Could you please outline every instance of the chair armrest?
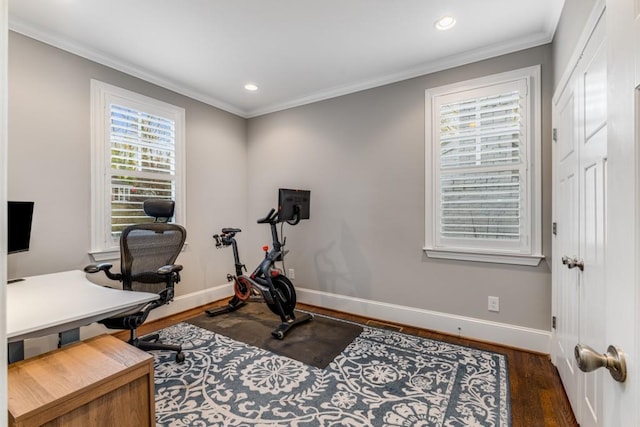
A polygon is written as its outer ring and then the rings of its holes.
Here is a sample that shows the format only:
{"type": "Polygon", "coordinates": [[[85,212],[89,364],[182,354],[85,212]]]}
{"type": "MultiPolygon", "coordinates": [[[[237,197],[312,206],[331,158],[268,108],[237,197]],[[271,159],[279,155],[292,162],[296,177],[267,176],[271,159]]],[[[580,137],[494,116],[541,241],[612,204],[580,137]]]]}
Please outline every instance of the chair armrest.
{"type": "Polygon", "coordinates": [[[97,264],[91,264],[85,267],[84,270],[85,272],[90,274],[100,272],[98,271],[103,271],[109,279],[121,281],[123,276],[120,274],[115,274],[110,271],[112,267],[112,263],[99,263],[97,264]]]}
{"type": "Polygon", "coordinates": [[[170,289],[171,293],[169,300],[173,299],[173,289],[172,289],[175,284],[179,283],[181,279],[179,272],[183,269],[182,265],[166,265],[161,267],[157,270],[157,274],[166,277],[167,284],[170,289]]]}
{"type": "Polygon", "coordinates": [[[166,265],[162,267],[161,267],[157,270],[157,274],[162,275],[167,275],[175,273],[177,273],[183,269],[183,265],[166,265]]]}

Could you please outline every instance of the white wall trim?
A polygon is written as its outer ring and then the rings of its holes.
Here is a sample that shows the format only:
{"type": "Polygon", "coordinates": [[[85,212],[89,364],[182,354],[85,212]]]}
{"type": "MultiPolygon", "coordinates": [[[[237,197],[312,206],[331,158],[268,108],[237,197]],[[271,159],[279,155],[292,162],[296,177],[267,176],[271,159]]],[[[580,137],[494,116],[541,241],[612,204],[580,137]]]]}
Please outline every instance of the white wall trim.
{"type": "Polygon", "coordinates": [[[376,319],[428,329],[446,334],[484,341],[540,353],[549,354],[550,346],[551,332],[547,331],[512,325],[433,311],[334,294],[302,288],[296,288],[297,298],[299,302],[376,319]]]}
{"type": "Polygon", "coordinates": [[[483,262],[491,262],[537,266],[543,257],[542,252],[542,102],[541,65],[536,65],[425,89],[425,96],[425,246],[424,251],[428,257],[483,262]],[[441,208],[438,204],[440,197],[440,176],[443,172],[440,163],[439,140],[440,134],[438,126],[434,126],[434,120],[439,121],[439,107],[441,103],[458,101],[472,97],[492,95],[517,89],[524,96],[521,120],[524,129],[523,138],[524,149],[521,154],[523,158],[521,163],[512,165],[514,169],[518,169],[523,184],[520,190],[521,206],[521,222],[519,239],[512,241],[471,241],[474,239],[449,239],[441,235],[437,226],[440,222],[441,208]]]}
{"type": "Polygon", "coordinates": [[[156,309],[151,312],[146,322],[157,320],[165,317],[183,312],[212,302],[231,297],[234,293],[232,284],[227,283],[207,289],[175,297],[172,302],[156,309]]]}
{"type": "Polygon", "coordinates": [[[10,30],[58,48],[149,82],[220,109],[244,118],[251,118],[275,112],[353,93],[452,68],[546,44],[552,41],[555,28],[547,28],[536,34],[524,38],[513,40],[509,43],[489,46],[438,60],[419,65],[412,69],[349,85],[340,86],[317,92],[311,93],[302,97],[249,110],[243,109],[197,91],[184,85],[159,76],[149,70],[145,70],[120,60],[115,59],[101,52],[89,49],[77,43],[38,29],[14,17],[9,17],[9,24],[10,30]]]}
{"type": "MultiPolygon", "coordinates": [[[[186,217],[186,110],[182,107],[94,79],[90,79],[90,94],[91,108],[90,112],[91,144],[91,249],[90,253],[95,254],[94,259],[100,260],[113,259],[113,255],[120,252],[119,238],[114,238],[112,233],[111,204],[112,185],[111,181],[112,169],[110,165],[111,141],[111,132],[110,128],[111,114],[110,105],[114,104],[146,112],[174,121],[174,141],[175,159],[173,181],[175,188],[175,223],[187,228],[186,217]]],[[[170,179],[170,176],[147,171],[145,178],[170,179]]]]}
{"type": "Polygon", "coordinates": [[[5,285],[7,277],[7,256],[5,243],[7,238],[6,214],[7,198],[7,173],[8,133],[7,129],[8,117],[8,1],[0,0],[0,130],[0,206],[0,228],[0,240],[2,244],[0,251],[0,304],[3,314],[0,318],[0,368],[0,425],[6,425],[8,421],[8,412],[7,405],[8,399],[7,374],[6,317],[6,289],[5,285]]]}
{"type": "MultiPolygon", "coordinates": [[[[438,312],[335,294],[303,288],[296,287],[297,300],[302,303],[392,322],[423,328],[447,334],[479,340],[546,354],[550,352],[551,331],[547,331],[438,312]]],[[[229,298],[233,295],[232,284],[227,283],[204,290],[177,297],[171,303],[152,311],[147,321],[153,321],[222,299],[229,298]]]]}
{"type": "MultiPolygon", "coordinates": [[[[468,338],[545,354],[549,354],[550,346],[551,332],[547,331],[444,313],[335,294],[303,288],[296,288],[297,300],[302,303],[396,323],[413,326],[455,336],[468,338]]],[[[232,284],[227,283],[204,290],[176,297],[171,303],[154,310],[150,313],[147,322],[157,320],[213,302],[230,298],[233,294],[232,284]]],[[[48,336],[25,341],[25,356],[30,357],[55,349],[56,336],[48,336]]],[[[111,332],[102,325],[96,323],[81,328],[81,339],[85,339],[98,335],[111,332]]]]}
{"type": "Polygon", "coordinates": [[[598,22],[601,18],[605,10],[606,6],[605,0],[597,0],[586,22],[583,30],[578,40],[571,56],[561,77],[554,88],[554,94],[552,100],[552,105],[556,105],[559,101],[559,98],[564,90],[570,79],[582,56],[582,54],[598,22]]]}
{"type": "Polygon", "coordinates": [[[515,40],[508,44],[502,44],[498,46],[491,46],[430,62],[418,66],[409,70],[350,85],[332,88],[282,103],[270,105],[252,110],[246,112],[246,118],[251,118],[279,111],[345,95],[406,80],[473,63],[526,49],[543,45],[551,42],[553,37],[553,33],[539,33],[528,38],[515,40]]]}
{"type": "Polygon", "coordinates": [[[198,91],[181,84],[165,79],[150,71],[142,69],[126,62],[108,56],[101,52],[89,49],[82,45],[65,38],[56,36],[48,32],[37,29],[30,25],[14,17],[9,17],[9,29],[13,31],[55,47],[81,57],[106,66],[130,75],[204,103],[239,116],[246,118],[245,112],[232,105],[212,97],[207,96],[198,91]]]}
{"type": "Polygon", "coordinates": [[[545,257],[544,255],[540,255],[502,254],[480,253],[466,252],[451,250],[438,250],[427,248],[422,248],[428,257],[439,259],[448,259],[479,262],[505,264],[537,267],[545,257]]]}

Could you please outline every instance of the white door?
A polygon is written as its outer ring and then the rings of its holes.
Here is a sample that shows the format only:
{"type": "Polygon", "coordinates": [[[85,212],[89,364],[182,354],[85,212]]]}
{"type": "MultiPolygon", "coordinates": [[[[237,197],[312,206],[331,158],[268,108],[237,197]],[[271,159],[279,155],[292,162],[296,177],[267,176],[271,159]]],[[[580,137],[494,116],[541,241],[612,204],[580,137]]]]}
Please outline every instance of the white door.
{"type": "Polygon", "coordinates": [[[556,321],[552,354],[578,422],[583,426],[604,426],[602,390],[604,373],[601,369],[586,374],[579,370],[574,355],[574,348],[579,342],[601,350],[605,344],[604,313],[605,282],[606,214],[607,97],[605,29],[603,17],[593,32],[569,81],[554,103],[554,126],[556,130],[556,141],[554,145],[554,219],[557,224],[554,246],[553,280],[554,284],[554,310],[556,321]]]}
{"type": "MultiPolygon", "coordinates": [[[[640,155],[640,66],[640,0],[606,0],[607,30],[607,77],[608,81],[607,162],[607,244],[605,312],[606,316],[606,344],[620,347],[626,354],[628,377],[624,383],[615,382],[604,372],[604,413],[607,426],[640,426],[640,420],[640,321],[640,155]]],[[[599,347],[599,352],[607,349],[599,347]]]]}
{"type": "MultiPolygon", "coordinates": [[[[604,307],[605,289],[606,214],[607,157],[607,88],[605,32],[605,26],[603,21],[596,29],[583,55],[582,63],[579,68],[576,82],[580,95],[578,107],[579,185],[580,260],[585,270],[578,272],[580,276],[579,342],[601,352],[605,351],[606,345],[604,324],[606,320],[604,307]]],[[[603,419],[603,381],[608,373],[602,368],[589,373],[580,372],[578,377],[579,407],[579,423],[584,427],[606,426],[603,419]]]]}
{"type": "Polygon", "coordinates": [[[578,174],[578,147],[576,115],[577,103],[575,96],[574,85],[569,83],[554,107],[554,148],[553,152],[554,162],[554,222],[555,234],[553,249],[553,294],[555,321],[555,331],[552,352],[555,364],[563,381],[567,395],[573,408],[577,408],[578,384],[578,372],[573,353],[573,349],[579,339],[579,276],[576,269],[568,269],[566,262],[578,257],[579,249],[579,225],[578,202],[579,181],[578,174]]]}

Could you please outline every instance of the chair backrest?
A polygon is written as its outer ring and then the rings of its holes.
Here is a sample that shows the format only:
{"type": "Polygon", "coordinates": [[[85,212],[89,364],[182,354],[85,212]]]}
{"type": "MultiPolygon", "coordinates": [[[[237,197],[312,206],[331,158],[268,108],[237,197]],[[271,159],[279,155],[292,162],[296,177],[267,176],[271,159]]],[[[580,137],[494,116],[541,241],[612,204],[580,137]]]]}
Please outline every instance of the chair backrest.
{"type": "MultiPolygon", "coordinates": [[[[156,222],[152,223],[136,224],[128,227],[123,231],[120,239],[121,261],[121,272],[123,279],[123,288],[129,290],[159,293],[173,284],[166,276],[157,274],[157,269],[163,266],[174,264],[183,247],[186,237],[186,229],[180,225],[163,222],[156,222]]],[[[169,200],[163,201],[154,200],[150,203],[145,202],[145,211],[152,216],[166,218],[173,216],[173,202],[169,200]],[[165,208],[159,207],[158,202],[167,202],[165,208]]]]}

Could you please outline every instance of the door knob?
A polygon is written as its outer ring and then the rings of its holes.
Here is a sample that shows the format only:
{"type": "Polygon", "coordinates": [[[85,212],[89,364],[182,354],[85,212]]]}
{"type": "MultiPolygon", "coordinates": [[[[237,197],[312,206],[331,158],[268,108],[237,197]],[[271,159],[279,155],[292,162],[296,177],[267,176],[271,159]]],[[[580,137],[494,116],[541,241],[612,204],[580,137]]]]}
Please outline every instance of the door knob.
{"type": "Polygon", "coordinates": [[[562,264],[566,265],[569,269],[578,268],[582,271],[584,270],[584,261],[580,260],[575,257],[572,258],[567,256],[563,256],[562,259],[562,264]]]}
{"type": "Polygon", "coordinates": [[[573,269],[571,268],[576,268],[576,267],[580,269],[580,271],[584,271],[584,261],[580,259],[574,258],[572,262],[568,266],[568,268],[573,269]]]}
{"type": "Polygon", "coordinates": [[[590,372],[599,368],[604,367],[608,369],[613,379],[619,382],[625,382],[627,374],[626,361],[625,355],[623,351],[617,347],[610,345],[604,355],[597,352],[592,348],[586,345],[580,344],[576,344],[574,351],[574,355],[580,370],[584,372],[590,372]]]}

